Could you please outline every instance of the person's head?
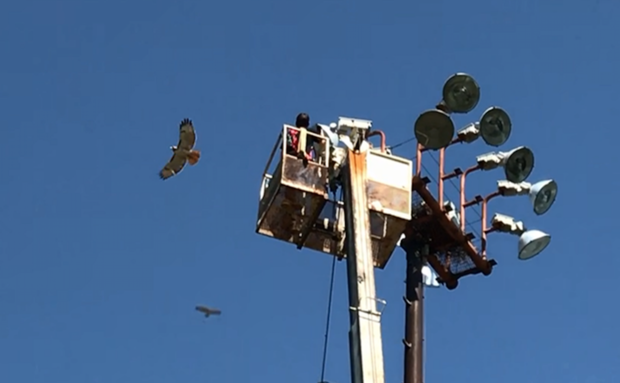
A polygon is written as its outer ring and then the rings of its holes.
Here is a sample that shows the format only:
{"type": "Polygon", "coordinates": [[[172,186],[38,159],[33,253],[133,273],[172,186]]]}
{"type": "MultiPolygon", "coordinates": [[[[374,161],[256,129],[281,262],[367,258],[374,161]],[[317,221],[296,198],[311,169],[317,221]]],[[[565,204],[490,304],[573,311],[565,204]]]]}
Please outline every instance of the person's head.
{"type": "Polygon", "coordinates": [[[296,120],[296,127],[299,128],[308,128],[310,123],[310,119],[308,114],[305,113],[301,113],[297,115],[296,120]]]}

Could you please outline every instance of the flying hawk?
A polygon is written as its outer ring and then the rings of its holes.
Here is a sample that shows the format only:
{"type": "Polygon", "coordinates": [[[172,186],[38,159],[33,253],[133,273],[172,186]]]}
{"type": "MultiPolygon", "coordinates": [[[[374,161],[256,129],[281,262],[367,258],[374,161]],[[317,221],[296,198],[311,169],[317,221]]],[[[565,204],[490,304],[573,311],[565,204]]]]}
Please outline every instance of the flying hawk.
{"type": "Polygon", "coordinates": [[[221,310],[213,308],[210,308],[202,305],[198,305],[197,307],[196,305],[196,310],[205,314],[205,317],[209,317],[211,315],[219,315],[221,314],[221,310]]]}
{"type": "Polygon", "coordinates": [[[169,178],[179,173],[185,166],[186,162],[193,166],[200,160],[200,151],[196,150],[193,150],[196,140],[196,133],[191,120],[186,118],[181,121],[180,126],[180,135],[178,144],[169,148],[173,151],[173,156],[160,172],[160,178],[164,180],[169,178]]]}

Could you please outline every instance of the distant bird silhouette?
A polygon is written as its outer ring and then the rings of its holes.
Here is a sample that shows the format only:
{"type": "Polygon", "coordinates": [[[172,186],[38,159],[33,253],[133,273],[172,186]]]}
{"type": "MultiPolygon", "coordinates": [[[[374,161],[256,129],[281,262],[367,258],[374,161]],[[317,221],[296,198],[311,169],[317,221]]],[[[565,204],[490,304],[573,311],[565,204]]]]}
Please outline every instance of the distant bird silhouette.
{"type": "Polygon", "coordinates": [[[209,317],[211,315],[219,315],[221,314],[221,310],[213,308],[210,308],[206,306],[202,305],[198,305],[197,307],[196,305],[196,310],[205,314],[205,317],[209,317]]]}

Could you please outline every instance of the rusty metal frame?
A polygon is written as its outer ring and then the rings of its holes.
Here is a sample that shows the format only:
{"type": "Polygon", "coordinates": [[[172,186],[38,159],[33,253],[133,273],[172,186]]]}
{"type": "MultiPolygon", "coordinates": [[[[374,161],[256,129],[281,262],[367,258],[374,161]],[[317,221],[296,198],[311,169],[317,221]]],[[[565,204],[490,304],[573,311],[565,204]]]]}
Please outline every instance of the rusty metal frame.
{"type": "Polygon", "coordinates": [[[432,214],[432,219],[439,223],[443,229],[447,233],[457,246],[461,247],[477,268],[469,270],[462,273],[456,274],[451,273],[445,266],[441,264],[435,255],[429,255],[427,258],[429,263],[446,284],[454,283],[462,276],[480,272],[485,275],[489,275],[492,271],[495,262],[482,257],[466,235],[453,223],[449,219],[430,191],[426,188],[426,182],[417,175],[412,178],[412,189],[417,192],[430,209],[432,214]]]}
{"type": "MultiPolygon", "coordinates": [[[[476,202],[466,201],[465,188],[465,183],[467,175],[482,168],[477,164],[463,171],[459,168],[455,168],[453,172],[446,174],[445,171],[445,152],[447,148],[455,144],[463,143],[464,139],[460,137],[456,137],[444,148],[439,149],[438,190],[438,196],[437,198],[439,206],[443,209],[444,186],[444,182],[455,177],[459,177],[460,185],[459,191],[460,203],[459,211],[460,215],[461,229],[464,233],[466,230],[466,213],[465,208],[474,204],[481,202],[478,198],[474,201],[476,202]]],[[[421,173],[421,159],[422,153],[428,150],[418,143],[417,153],[416,174],[418,177],[421,173]]]]}
{"type": "Polygon", "coordinates": [[[487,234],[488,234],[496,230],[493,228],[488,228],[487,218],[487,206],[490,200],[494,198],[502,195],[500,191],[496,191],[492,193],[483,198],[481,209],[482,220],[481,225],[481,255],[486,258],[487,238],[487,234]]]}
{"type": "Polygon", "coordinates": [[[374,130],[367,133],[366,138],[372,137],[377,135],[380,136],[380,149],[382,153],[386,153],[386,137],[384,132],[380,130],[374,130]]]}
{"type": "MultiPolygon", "coordinates": [[[[306,128],[298,128],[291,125],[283,124],[283,130],[280,134],[280,139],[286,136],[287,130],[295,130],[300,132],[299,144],[299,150],[305,155],[306,142],[308,135],[316,138],[322,141],[323,147],[323,152],[321,157],[318,162],[316,161],[308,160],[308,162],[316,164],[320,166],[325,167],[325,171],[329,171],[330,143],[326,136],[312,132],[308,132],[306,128]]],[[[312,230],[313,225],[308,225],[302,233],[296,242],[296,247],[299,251],[303,248],[306,241],[312,230]]],[[[286,162],[293,159],[298,160],[297,158],[291,155],[286,152],[286,140],[282,139],[282,158],[281,163],[285,165],[286,162]]],[[[320,215],[323,208],[327,202],[327,198],[315,211],[313,215],[308,217],[309,222],[315,222],[320,215]]],[[[295,188],[305,191],[309,193],[314,193],[314,191],[310,190],[302,185],[296,184],[295,188]]],[[[291,187],[286,180],[283,185],[291,187]]]]}
{"type": "MultiPolygon", "coordinates": [[[[292,187],[302,191],[315,194],[316,192],[305,186],[300,184],[293,184],[285,179],[284,171],[287,161],[294,160],[299,160],[295,157],[286,153],[286,147],[287,143],[285,138],[288,129],[299,131],[300,135],[299,146],[305,149],[306,135],[313,136],[322,141],[323,150],[321,157],[318,162],[310,160],[308,162],[324,168],[327,173],[329,169],[330,143],[327,138],[320,134],[309,132],[304,128],[298,128],[284,123],[282,129],[272,149],[262,175],[261,186],[259,197],[259,206],[271,206],[278,193],[278,190],[283,187],[292,187]],[[271,175],[269,172],[270,168],[274,162],[274,158],[278,158],[278,164],[271,175]],[[269,201],[263,201],[267,196],[267,191],[271,188],[276,188],[272,193],[269,201]],[[269,186],[265,187],[266,180],[269,180],[269,186]],[[277,155],[278,146],[281,152],[277,155]],[[273,184],[274,180],[277,181],[278,185],[273,184]]],[[[298,249],[302,248],[313,226],[309,225],[301,234],[301,235],[295,243],[298,249]]],[[[310,222],[314,222],[320,214],[324,204],[323,204],[316,209],[313,215],[308,217],[310,222]]],[[[265,209],[261,214],[260,210],[257,224],[257,231],[262,224],[268,209],[265,209]]]]}

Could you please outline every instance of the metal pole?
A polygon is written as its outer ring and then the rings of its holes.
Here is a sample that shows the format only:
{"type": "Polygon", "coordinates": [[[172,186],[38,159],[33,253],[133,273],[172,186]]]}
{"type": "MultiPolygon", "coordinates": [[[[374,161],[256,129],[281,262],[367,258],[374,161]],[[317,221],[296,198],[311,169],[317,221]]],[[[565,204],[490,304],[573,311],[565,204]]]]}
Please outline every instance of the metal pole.
{"type": "Polygon", "coordinates": [[[405,347],[404,354],[404,383],[423,383],[424,378],[423,371],[423,355],[424,329],[423,325],[424,315],[424,289],[422,272],[423,260],[423,249],[412,243],[404,244],[407,256],[406,279],[406,294],[404,298],[406,308],[405,325],[405,338],[403,341],[405,347]]]}
{"type": "Polygon", "coordinates": [[[384,372],[380,320],[381,313],[377,311],[377,300],[375,291],[374,264],[370,231],[370,223],[367,196],[367,175],[366,162],[369,145],[364,140],[359,151],[349,150],[343,173],[342,185],[344,194],[344,201],[347,255],[347,270],[351,327],[349,332],[351,371],[351,379],[353,383],[384,383],[384,372]]]}

